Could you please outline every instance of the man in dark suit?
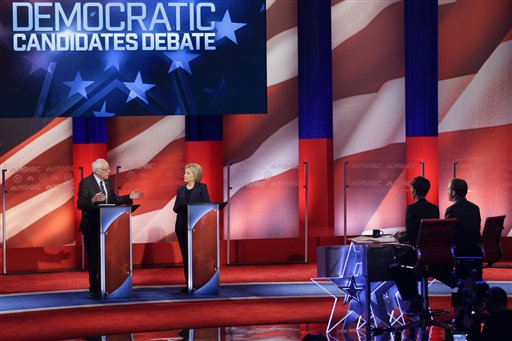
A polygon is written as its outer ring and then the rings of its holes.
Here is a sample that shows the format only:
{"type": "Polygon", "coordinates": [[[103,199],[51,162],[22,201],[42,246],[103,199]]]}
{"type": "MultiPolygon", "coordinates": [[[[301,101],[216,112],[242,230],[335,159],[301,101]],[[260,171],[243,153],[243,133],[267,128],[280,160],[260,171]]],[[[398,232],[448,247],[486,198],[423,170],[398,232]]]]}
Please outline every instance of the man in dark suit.
{"type": "Polygon", "coordinates": [[[84,237],[84,242],[87,256],[89,276],[89,290],[93,298],[100,298],[100,269],[99,265],[100,241],[100,223],[99,204],[113,204],[117,205],[124,204],[132,204],[132,200],[142,198],[143,193],[134,190],[129,195],[121,196],[117,196],[114,191],[111,181],[109,178],[110,170],[108,162],[106,160],[99,158],[92,163],[92,174],[82,179],[79,184],[77,206],[82,213],[82,217],[80,225],[80,230],[84,237]]]}
{"type": "Polygon", "coordinates": [[[481,239],[480,229],[481,219],[479,207],[465,198],[468,191],[468,186],[465,180],[457,178],[450,179],[448,190],[448,198],[453,204],[446,209],[445,218],[457,218],[453,240],[455,247],[455,252],[456,256],[481,256],[481,250],[479,246],[481,239]]]}
{"type": "MultiPolygon", "coordinates": [[[[210,200],[206,184],[201,183],[202,175],[202,168],[199,164],[193,163],[185,165],[184,176],[185,185],[181,186],[177,189],[176,199],[174,204],[173,211],[177,213],[175,228],[175,230],[179,244],[184,266],[184,271],[186,282],[188,288],[188,241],[187,204],[194,203],[208,203],[210,200]]],[[[185,288],[181,292],[185,292],[189,289],[185,288]]]]}
{"type": "Polygon", "coordinates": [[[439,218],[440,214],[437,206],[429,202],[425,198],[430,188],[430,184],[429,180],[421,176],[418,176],[411,181],[411,193],[412,197],[415,202],[406,208],[406,230],[403,232],[399,232],[395,234],[395,238],[401,243],[406,243],[412,245],[416,245],[421,219],[432,219],[439,218]]]}
{"type": "MultiPolygon", "coordinates": [[[[435,205],[429,202],[425,198],[430,188],[430,181],[422,176],[419,176],[410,181],[412,198],[415,202],[407,207],[406,212],[406,230],[402,232],[397,232],[394,236],[399,242],[415,246],[417,241],[421,219],[432,219],[439,218],[439,208],[435,205]]],[[[412,269],[400,267],[391,267],[390,271],[403,300],[407,302],[408,306],[407,310],[411,312],[416,312],[421,310],[423,302],[422,298],[419,294],[417,286],[416,275],[412,269]]],[[[404,263],[412,264],[415,263],[416,255],[413,248],[406,247],[397,250],[398,255],[404,263]]]]}

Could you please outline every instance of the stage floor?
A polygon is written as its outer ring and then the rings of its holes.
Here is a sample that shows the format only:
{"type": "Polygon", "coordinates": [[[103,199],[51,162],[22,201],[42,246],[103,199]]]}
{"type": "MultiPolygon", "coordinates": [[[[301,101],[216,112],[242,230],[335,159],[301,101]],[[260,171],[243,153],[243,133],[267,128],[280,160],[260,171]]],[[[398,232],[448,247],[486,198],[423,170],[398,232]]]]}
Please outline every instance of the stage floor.
{"type": "MultiPolygon", "coordinates": [[[[250,340],[263,333],[275,334],[277,338],[267,337],[262,339],[285,340],[300,340],[308,334],[325,334],[325,329],[333,304],[333,298],[315,284],[309,280],[316,276],[316,264],[293,265],[225,266],[221,268],[221,286],[219,296],[185,295],[178,293],[184,284],[182,268],[135,269],[133,273],[134,296],[128,299],[94,300],[88,296],[87,272],[78,271],[38,274],[20,274],[0,276],[0,309],[1,319],[0,340],[64,340],[103,335],[131,335],[127,340],[147,340],[156,338],[155,334],[164,333],[163,339],[180,339],[179,331],[183,329],[194,329],[193,340],[209,340],[211,334],[221,335],[214,340],[250,340]],[[240,335],[235,337],[236,331],[240,331],[240,335]]],[[[512,295],[512,268],[502,269],[484,269],[484,278],[491,286],[499,285],[512,295]]],[[[429,288],[432,308],[446,309],[450,307],[450,295],[452,290],[437,281],[429,288]]],[[[344,317],[348,307],[338,303],[334,318],[344,317]]],[[[360,335],[354,327],[348,335],[348,339],[358,340],[360,335]]],[[[346,336],[337,328],[333,336],[343,340],[346,336]]],[[[339,290],[339,297],[343,298],[343,291],[339,290]]],[[[331,283],[333,292],[338,289],[331,283]]],[[[438,330],[433,335],[442,335],[438,330]]]]}

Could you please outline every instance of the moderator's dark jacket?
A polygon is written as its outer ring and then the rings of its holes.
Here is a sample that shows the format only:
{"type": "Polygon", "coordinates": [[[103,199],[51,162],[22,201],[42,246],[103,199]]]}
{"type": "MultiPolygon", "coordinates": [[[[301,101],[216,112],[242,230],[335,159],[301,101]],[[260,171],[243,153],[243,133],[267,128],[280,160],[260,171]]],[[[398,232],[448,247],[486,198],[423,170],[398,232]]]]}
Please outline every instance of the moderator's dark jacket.
{"type": "Polygon", "coordinates": [[[471,244],[481,244],[481,238],[480,229],[481,219],[479,207],[465,198],[460,198],[447,208],[445,214],[445,218],[457,218],[453,242],[456,247],[471,244]]]}
{"type": "Polygon", "coordinates": [[[401,237],[400,242],[406,242],[412,245],[416,245],[421,219],[436,219],[440,217],[439,209],[437,206],[429,202],[424,198],[419,198],[416,202],[406,207],[406,231],[405,235],[403,239],[401,237]]]}
{"type": "Polygon", "coordinates": [[[187,190],[186,185],[180,186],[177,190],[176,200],[173,209],[177,214],[175,229],[178,232],[186,231],[187,227],[187,204],[194,203],[206,203],[210,202],[210,200],[206,184],[200,183],[196,183],[191,191],[189,200],[187,203],[186,192],[187,190]]]}
{"type": "MultiPolygon", "coordinates": [[[[91,174],[80,181],[78,192],[77,208],[82,211],[82,217],[80,225],[80,231],[87,232],[94,230],[98,230],[100,222],[99,211],[99,203],[92,204],[91,200],[94,195],[101,191],[99,186],[93,174],[91,174]]],[[[108,204],[114,204],[118,205],[125,204],[132,204],[133,201],[129,198],[129,195],[121,196],[116,196],[110,179],[105,180],[108,197],[108,204]]]]}

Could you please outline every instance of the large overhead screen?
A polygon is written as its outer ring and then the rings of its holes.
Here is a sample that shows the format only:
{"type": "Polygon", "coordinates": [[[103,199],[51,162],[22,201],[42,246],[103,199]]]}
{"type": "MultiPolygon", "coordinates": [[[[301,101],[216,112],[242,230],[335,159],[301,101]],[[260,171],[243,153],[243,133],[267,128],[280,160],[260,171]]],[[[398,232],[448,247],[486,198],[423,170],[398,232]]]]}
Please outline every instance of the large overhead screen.
{"type": "Polygon", "coordinates": [[[157,115],[192,115],[266,113],[266,65],[265,0],[239,0],[125,1],[119,0],[94,2],[82,1],[39,2],[29,1],[1,1],[0,6],[0,61],[2,65],[0,76],[1,117],[53,117],[157,115]]]}

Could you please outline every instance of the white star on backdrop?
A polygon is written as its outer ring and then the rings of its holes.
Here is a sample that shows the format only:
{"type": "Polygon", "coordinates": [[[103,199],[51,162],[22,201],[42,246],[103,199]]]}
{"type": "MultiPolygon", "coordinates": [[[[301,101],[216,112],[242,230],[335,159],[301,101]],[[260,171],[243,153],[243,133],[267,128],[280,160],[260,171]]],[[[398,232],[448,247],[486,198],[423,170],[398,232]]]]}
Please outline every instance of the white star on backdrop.
{"type": "Polygon", "coordinates": [[[107,57],[106,65],[104,69],[104,71],[105,71],[111,67],[113,67],[119,71],[120,70],[120,66],[119,66],[121,58],[121,55],[118,53],[109,53],[107,57]]]}
{"type": "Polygon", "coordinates": [[[214,107],[223,102],[230,94],[226,86],[224,79],[222,79],[217,88],[205,88],[204,90],[215,99],[212,102],[211,106],[214,107]]]}
{"type": "Polygon", "coordinates": [[[147,98],[145,93],[155,86],[156,84],[143,83],[142,79],[141,78],[140,72],[139,71],[134,82],[123,82],[125,85],[130,91],[126,102],[128,102],[136,98],[139,98],[147,104],[148,104],[147,98]]]}
{"type": "Polygon", "coordinates": [[[115,113],[111,113],[106,111],[106,101],[105,101],[102,106],[101,111],[93,111],[94,116],[97,117],[110,117],[115,116],[115,113]]]}
{"type": "Polygon", "coordinates": [[[179,68],[181,68],[188,72],[189,74],[193,74],[189,64],[191,61],[200,56],[199,54],[188,53],[183,50],[182,50],[175,52],[169,52],[164,54],[173,61],[168,71],[168,73],[170,73],[175,70],[179,68]]]}
{"type": "Polygon", "coordinates": [[[236,44],[238,44],[236,36],[234,32],[247,24],[245,23],[240,23],[232,22],[228,11],[227,9],[221,22],[216,22],[215,26],[217,30],[216,40],[220,40],[224,37],[226,37],[236,44]]]}
{"type": "Polygon", "coordinates": [[[49,58],[44,54],[39,54],[35,55],[32,55],[24,57],[26,59],[31,63],[31,69],[29,73],[31,75],[38,70],[41,69],[51,73],[53,72],[49,58]]]}
{"type": "Polygon", "coordinates": [[[81,95],[86,98],[87,98],[87,96],[86,87],[94,83],[94,81],[88,81],[82,80],[82,78],[80,72],[77,72],[77,73],[74,80],[72,81],[63,82],[66,86],[70,87],[70,92],[69,90],[68,98],[75,94],[79,93],[81,95]]]}

